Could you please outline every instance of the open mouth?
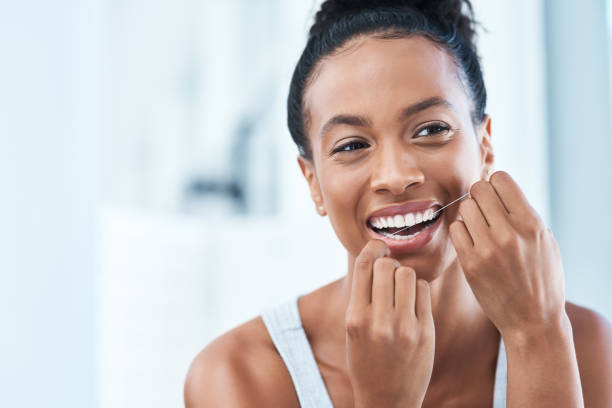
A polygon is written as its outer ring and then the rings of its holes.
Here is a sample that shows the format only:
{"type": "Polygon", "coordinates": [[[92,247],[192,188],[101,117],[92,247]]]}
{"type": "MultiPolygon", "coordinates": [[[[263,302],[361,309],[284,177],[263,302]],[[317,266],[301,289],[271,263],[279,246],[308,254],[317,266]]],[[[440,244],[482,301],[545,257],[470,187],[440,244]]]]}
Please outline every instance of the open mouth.
{"type": "Polygon", "coordinates": [[[443,211],[435,212],[437,208],[430,208],[422,212],[409,213],[404,215],[400,215],[381,217],[375,217],[368,220],[368,227],[378,234],[382,235],[388,238],[400,241],[411,239],[435,224],[438,219],[442,216],[443,211]]]}

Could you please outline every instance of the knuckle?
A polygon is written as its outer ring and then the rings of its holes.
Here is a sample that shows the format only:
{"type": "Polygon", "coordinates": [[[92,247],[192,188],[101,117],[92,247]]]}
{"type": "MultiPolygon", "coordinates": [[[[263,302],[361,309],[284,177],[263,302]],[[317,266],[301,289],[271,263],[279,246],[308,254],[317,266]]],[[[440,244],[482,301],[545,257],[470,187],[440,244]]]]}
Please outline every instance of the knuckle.
{"type": "Polygon", "coordinates": [[[399,333],[399,339],[403,345],[414,345],[418,343],[418,334],[414,326],[408,325],[404,325],[401,329],[399,333]]]}
{"type": "Polygon", "coordinates": [[[490,260],[494,258],[496,253],[495,249],[493,248],[489,245],[484,245],[480,247],[479,252],[480,257],[484,260],[490,260]]]}
{"type": "Polygon", "coordinates": [[[537,239],[546,234],[546,227],[543,223],[539,217],[528,217],[526,226],[525,231],[528,237],[532,239],[537,239]]]}
{"type": "Polygon", "coordinates": [[[345,328],[348,334],[355,334],[362,331],[363,328],[365,324],[364,323],[364,319],[358,316],[357,316],[351,315],[353,316],[348,316],[345,320],[345,328]]]}
{"type": "Polygon", "coordinates": [[[504,250],[509,251],[514,251],[518,249],[519,247],[519,240],[516,234],[512,234],[508,233],[503,235],[500,239],[499,244],[504,250]]]}
{"type": "Polygon", "coordinates": [[[389,325],[379,324],[372,327],[370,333],[373,340],[377,342],[388,343],[393,341],[394,337],[394,333],[393,328],[389,325]]]}

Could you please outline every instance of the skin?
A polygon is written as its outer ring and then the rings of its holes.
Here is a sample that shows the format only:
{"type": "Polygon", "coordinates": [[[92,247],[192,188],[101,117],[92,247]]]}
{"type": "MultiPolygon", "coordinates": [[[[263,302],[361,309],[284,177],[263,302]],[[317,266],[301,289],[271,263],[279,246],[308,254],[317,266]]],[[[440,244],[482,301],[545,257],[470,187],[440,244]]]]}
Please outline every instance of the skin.
{"type": "MultiPolygon", "coordinates": [[[[562,266],[559,251],[551,233],[525,199],[518,185],[507,173],[497,172],[489,177],[494,164],[489,117],[474,127],[471,120],[472,102],[464,90],[451,56],[423,37],[386,40],[362,37],[351,40],[343,50],[319,63],[304,96],[312,159],[297,158],[318,212],[327,216],[348,254],[347,275],[299,299],[299,307],[303,325],[334,407],[398,406],[491,406],[497,353],[501,333],[508,357],[508,406],[580,406],[607,407],[611,405],[612,328],[605,319],[593,311],[565,302],[562,266]],[[445,209],[439,230],[425,247],[412,253],[391,253],[382,241],[371,239],[366,224],[367,216],[377,209],[408,201],[435,200],[444,205],[470,190],[471,198],[445,209]],[[370,123],[335,125],[320,135],[325,123],[336,114],[366,116],[370,123]],[[432,98],[446,101],[397,121],[404,108],[432,98]]],[[[186,407],[239,406],[300,406],[288,373],[259,316],[216,338],[193,361],[185,383],[186,407]]]]}

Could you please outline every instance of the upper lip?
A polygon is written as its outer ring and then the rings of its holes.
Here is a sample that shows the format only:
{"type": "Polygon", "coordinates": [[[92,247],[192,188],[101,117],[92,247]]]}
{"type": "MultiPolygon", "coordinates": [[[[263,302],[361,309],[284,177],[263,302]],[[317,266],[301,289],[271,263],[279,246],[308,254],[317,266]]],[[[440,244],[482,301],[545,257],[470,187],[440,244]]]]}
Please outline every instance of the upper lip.
{"type": "Polygon", "coordinates": [[[398,214],[402,215],[413,212],[423,211],[429,208],[434,208],[435,210],[442,207],[435,201],[431,200],[429,201],[415,201],[402,204],[393,205],[382,208],[375,211],[370,214],[367,218],[368,221],[375,217],[389,216],[393,216],[398,214]]]}

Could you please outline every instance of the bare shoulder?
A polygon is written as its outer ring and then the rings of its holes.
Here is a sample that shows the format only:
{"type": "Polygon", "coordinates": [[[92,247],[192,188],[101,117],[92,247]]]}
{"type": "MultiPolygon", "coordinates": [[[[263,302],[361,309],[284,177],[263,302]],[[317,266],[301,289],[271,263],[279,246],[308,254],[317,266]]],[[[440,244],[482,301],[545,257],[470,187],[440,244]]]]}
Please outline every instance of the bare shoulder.
{"type": "Polygon", "coordinates": [[[226,406],[239,407],[268,406],[299,407],[299,403],[288,371],[270,338],[261,317],[261,315],[236,327],[213,340],[194,358],[186,377],[184,389],[185,408],[197,408],[226,406]]]}
{"type": "Polygon", "coordinates": [[[612,407],[612,390],[610,386],[612,382],[612,325],[603,315],[593,310],[566,301],[566,311],[571,322],[576,352],[585,402],[586,407],[612,407]]]}

